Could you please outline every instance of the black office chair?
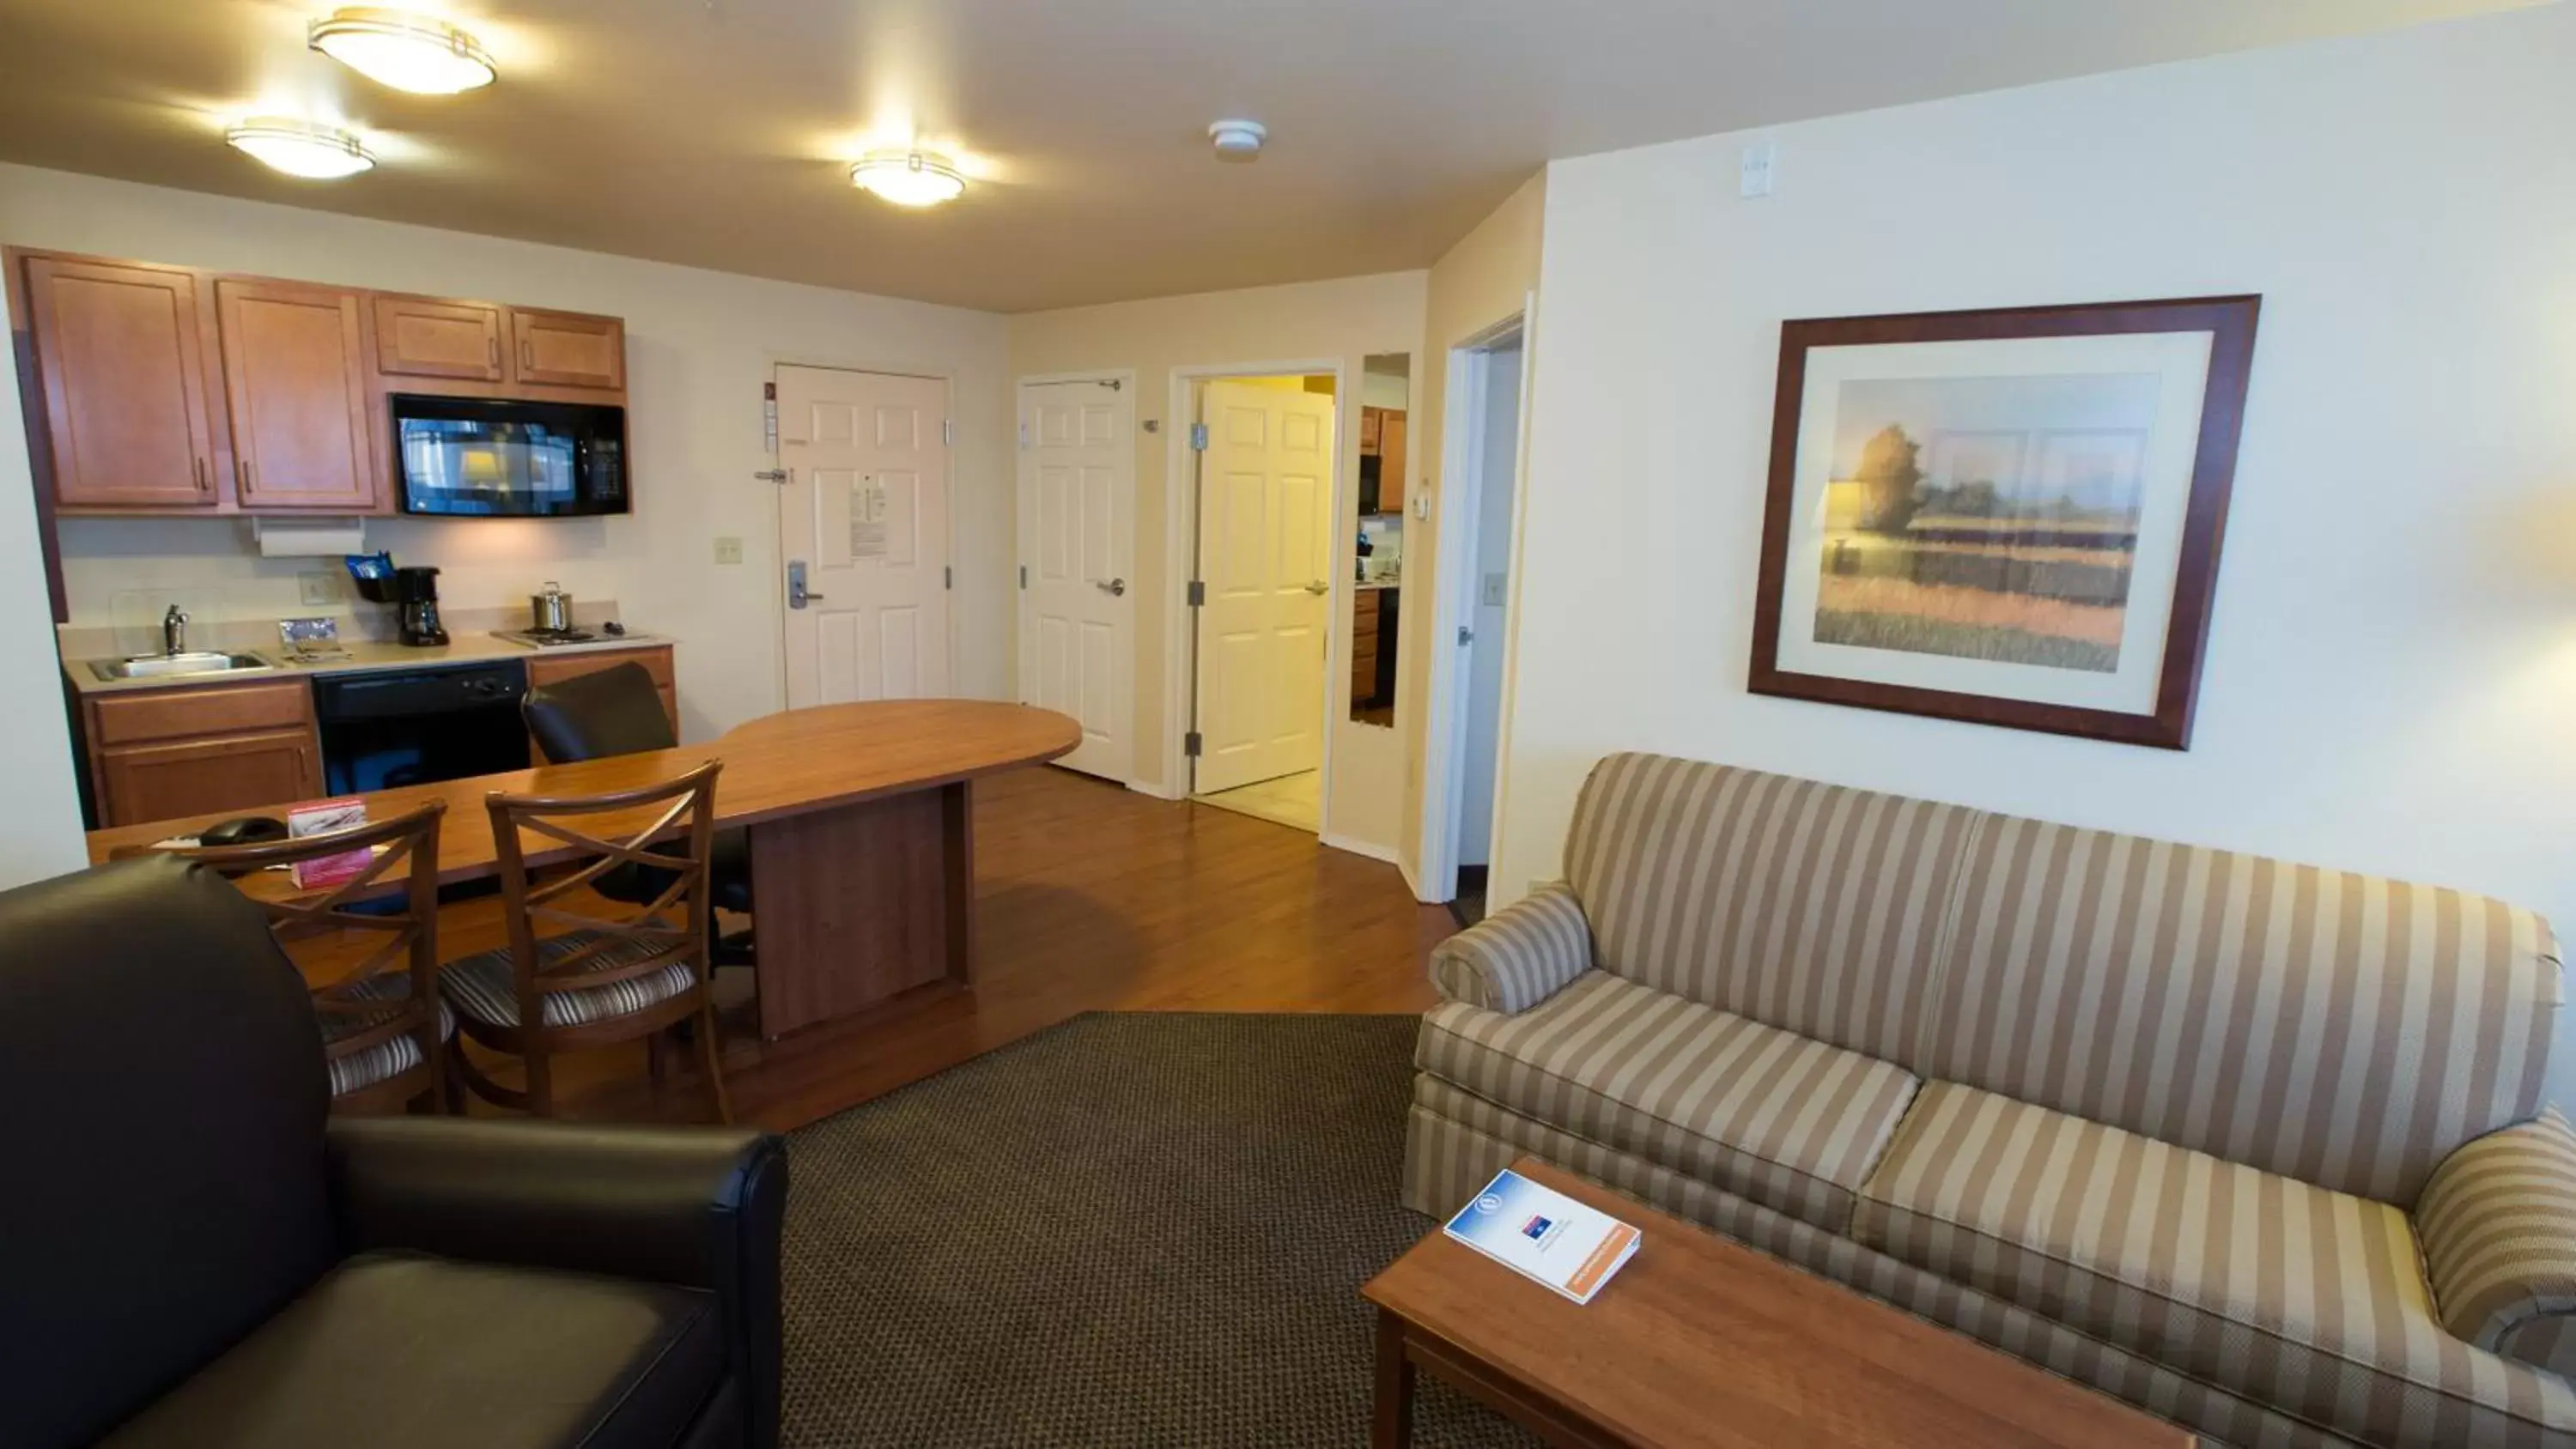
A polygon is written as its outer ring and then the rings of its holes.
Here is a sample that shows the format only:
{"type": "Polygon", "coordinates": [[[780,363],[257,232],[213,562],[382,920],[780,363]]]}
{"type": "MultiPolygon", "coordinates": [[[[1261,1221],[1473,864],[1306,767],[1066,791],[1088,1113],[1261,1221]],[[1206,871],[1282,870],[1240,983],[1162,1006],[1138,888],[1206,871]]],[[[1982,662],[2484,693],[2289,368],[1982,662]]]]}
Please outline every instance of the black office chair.
{"type": "MultiPolygon", "coordinates": [[[[549,763],[569,763],[676,747],[678,742],[651,674],[639,663],[631,661],[529,690],[521,702],[526,726],[549,763]]],[[[718,909],[744,914],[754,911],[747,834],[737,830],[718,832],[713,846],[711,900],[718,909]]],[[[593,888],[609,899],[628,904],[650,904],[669,886],[668,873],[622,867],[603,874],[593,888]]],[[[718,942],[718,964],[748,964],[750,944],[748,932],[718,942]]]]}

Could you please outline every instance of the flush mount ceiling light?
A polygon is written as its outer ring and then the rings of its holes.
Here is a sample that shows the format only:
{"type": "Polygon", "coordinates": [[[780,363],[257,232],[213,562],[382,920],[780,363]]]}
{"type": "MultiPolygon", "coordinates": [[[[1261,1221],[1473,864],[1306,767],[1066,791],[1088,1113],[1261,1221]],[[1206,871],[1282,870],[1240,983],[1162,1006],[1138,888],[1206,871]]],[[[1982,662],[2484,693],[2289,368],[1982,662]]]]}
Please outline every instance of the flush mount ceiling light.
{"type": "Polygon", "coordinates": [[[371,169],[376,162],[353,133],[329,126],[290,118],[260,117],[230,127],[225,136],[229,144],[278,171],[304,179],[337,179],[371,169]]]}
{"type": "Polygon", "coordinates": [[[918,208],[934,206],[958,198],[967,187],[963,174],[943,156],[916,151],[872,153],[851,166],[852,183],[895,205],[918,208]]]}
{"type": "Polygon", "coordinates": [[[492,62],[472,36],[441,20],[396,9],[360,7],[343,9],[311,25],[308,34],[310,47],[389,87],[420,94],[451,94],[490,84],[497,74],[492,62]]]}
{"type": "Polygon", "coordinates": [[[1227,119],[1211,124],[1208,135],[1219,160],[1238,162],[1250,161],[1258,156],[1267,139],[1267,129],[1260,123],[1245,119],[1227,119]]]}

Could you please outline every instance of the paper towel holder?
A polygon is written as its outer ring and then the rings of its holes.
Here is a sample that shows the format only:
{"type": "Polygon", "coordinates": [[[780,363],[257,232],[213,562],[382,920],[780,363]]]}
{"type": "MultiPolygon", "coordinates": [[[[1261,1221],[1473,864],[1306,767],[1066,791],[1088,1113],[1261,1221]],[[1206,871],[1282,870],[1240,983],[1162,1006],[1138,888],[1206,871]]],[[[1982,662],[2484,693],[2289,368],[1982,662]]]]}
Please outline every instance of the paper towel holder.
{"type": "Polygon", "coordinates": [[[262,557],[336,557],[365,552],[365,519],[361,518],[299,518],[253,517],[250,522],[255,551],[262,557]]]}

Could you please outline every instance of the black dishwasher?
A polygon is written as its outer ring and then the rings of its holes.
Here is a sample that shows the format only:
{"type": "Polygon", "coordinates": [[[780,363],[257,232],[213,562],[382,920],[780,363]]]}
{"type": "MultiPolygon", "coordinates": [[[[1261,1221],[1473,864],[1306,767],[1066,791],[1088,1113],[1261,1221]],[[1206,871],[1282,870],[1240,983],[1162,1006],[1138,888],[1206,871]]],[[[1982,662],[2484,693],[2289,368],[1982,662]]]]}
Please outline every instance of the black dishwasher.
{"type": "Polygon", "coordinates": [[[327,788],[335,796],[525,769],[531,764],[529,741],[518,706],[528,687],[523,661],[505,661],[327,676],[314,681],[315,703],[327,788]]]}

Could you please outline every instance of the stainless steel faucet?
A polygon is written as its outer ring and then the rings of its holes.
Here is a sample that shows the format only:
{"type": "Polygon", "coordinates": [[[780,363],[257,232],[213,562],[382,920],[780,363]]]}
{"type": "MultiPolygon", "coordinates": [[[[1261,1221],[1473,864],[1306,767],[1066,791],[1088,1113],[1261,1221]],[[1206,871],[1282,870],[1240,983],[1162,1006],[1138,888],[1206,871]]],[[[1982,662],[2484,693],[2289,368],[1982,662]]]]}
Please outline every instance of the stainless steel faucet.
{"type": "Polygon", "coordinates": [[[166,655],[175,656],[186,652],[186,630],[190,616],[174,603],[168,609],[162,622],[166,655]]]}

